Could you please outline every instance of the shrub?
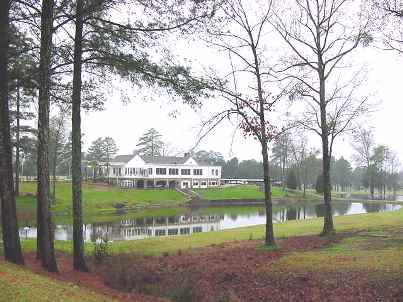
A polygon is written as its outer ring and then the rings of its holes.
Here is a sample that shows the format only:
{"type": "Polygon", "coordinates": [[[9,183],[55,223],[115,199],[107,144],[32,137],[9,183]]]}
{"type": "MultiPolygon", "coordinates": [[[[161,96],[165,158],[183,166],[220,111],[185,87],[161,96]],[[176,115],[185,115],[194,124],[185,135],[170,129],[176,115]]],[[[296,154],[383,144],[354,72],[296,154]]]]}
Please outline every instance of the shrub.
{"type": "Polygon", "coordinates": [[[107,240],[103,239],[97,239],[95,243],[94,242],[93,256],[94,262],[95,264],[99,264],[105,261],[106,258],[109,257],[109,244],[107,240]]]}

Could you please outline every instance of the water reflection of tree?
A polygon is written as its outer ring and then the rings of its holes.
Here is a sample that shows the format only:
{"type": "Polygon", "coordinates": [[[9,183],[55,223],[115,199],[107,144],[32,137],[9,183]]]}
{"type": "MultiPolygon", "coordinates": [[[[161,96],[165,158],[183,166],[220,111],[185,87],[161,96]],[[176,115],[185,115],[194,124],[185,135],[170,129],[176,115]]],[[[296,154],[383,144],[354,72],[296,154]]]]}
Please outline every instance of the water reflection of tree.
{"type": "Polygon", "coordinates": [[[333,208],[333,209],[335,213],[340,215],[344,215],[348,213],[351,207],[351,203],[334,203],[333,208]]]}
{"type": "Polygon", "coordinates": [[[324,204],[318,204],[314,206],[316,217],[324,217],[325,213],[325,208],[324,204]]]}
{"type": "Polygon", "coordinates": [[[384,211],[386,208],[386,204],[376,203],[363,203],[363,207],[366,211],[367,213],[376,212],[384,211]]]}
{"type": "Polygon", "coordinates": [[[297,209],[294,207],[288,207],[286,213],[286,220],[296,220],[297,216],[297,209]]]}

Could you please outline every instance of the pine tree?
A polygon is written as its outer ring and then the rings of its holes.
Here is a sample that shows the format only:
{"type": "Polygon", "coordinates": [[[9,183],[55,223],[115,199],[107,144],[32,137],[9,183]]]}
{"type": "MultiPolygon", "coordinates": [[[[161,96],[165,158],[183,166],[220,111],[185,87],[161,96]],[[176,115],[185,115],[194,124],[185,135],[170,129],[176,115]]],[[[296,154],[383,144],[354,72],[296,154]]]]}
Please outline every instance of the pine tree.
{"type": "Polygon", "coordinates": [[[163,146],[162,136],[156,129],[152,128],[146,132],[139,138],[139,142],[136,146],[141,148],[137,150],[140,155],[150,156],[153,157],[160,156],[163,146]]]}

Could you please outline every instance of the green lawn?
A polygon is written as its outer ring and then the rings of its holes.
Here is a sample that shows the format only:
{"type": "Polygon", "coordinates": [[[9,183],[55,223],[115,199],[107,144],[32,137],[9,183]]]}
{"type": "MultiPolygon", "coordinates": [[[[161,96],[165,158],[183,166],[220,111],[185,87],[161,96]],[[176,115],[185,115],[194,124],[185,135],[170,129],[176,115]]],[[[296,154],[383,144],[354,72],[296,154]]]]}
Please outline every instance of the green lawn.
{"type": "Polygon", "coordinates": [[[15,265],[3,262],[0,262],[0,302],[35,302],[39,301],[48,302],[88,302],[117,301],[110,298],[95,293],[71,283],[62,282],[54,279],[36,274],[25,268],[15,265]]]}
{"type": "MultiPolygon", "coordinates": [[[[254,185],[237,185],[235,186],[221,187],[217,188],[197,189],[196,191],[201,194],[204,199],[211,200],[234,199],[264,199],[264,193],[260,190],[258,186],[254,185]]],[[[297,190],[289,190],[283,191],[280,187],[272,186],[272,198],[297,197],[302,198],[302,192],[297,190]]],[[[307,192],[306,198],[316,198],[319,196],[315,194],[307,192]]]]}
{"type": "MultiPolygon", "coordinates": [[[[115,211],[114,205],[118,203],[124,203],[128,209],[134,209],[143,208],[149,206],[158,206],[169,207],[181,205],[185,200],[185,196],[175,190],[165,189],[123,189],[112,186],[105,186],[93,184],[83,184],[83,208],[85,215],[108,213],[115,211]]],[[[56,188],[56,202],[51,208],[59,214],[71,214],[72,210],[72,202],[71,183],[67,182],[58,182],[56,188]]],[[[25,196],[18,198],[17,205],[19,209],[34,209],[36,204],[34,196],[25,196]]],[[[36,190],[36,182],[27,182],[22,184],[20,190],[22,195],[27,194],[35,194],[36,190]]]]}

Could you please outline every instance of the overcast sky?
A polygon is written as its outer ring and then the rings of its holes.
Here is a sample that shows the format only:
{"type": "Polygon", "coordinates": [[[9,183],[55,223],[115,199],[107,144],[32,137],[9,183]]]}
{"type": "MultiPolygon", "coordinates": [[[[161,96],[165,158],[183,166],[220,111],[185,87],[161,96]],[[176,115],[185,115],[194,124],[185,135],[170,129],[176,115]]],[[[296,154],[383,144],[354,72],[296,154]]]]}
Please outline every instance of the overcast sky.
{"type": "MultiPolygon", "coordinates": [[[[168,102],[165,96],[152,95],[153,100],[144,101],[141,97],[137,96],[138,92],[127,85],[127,93],[130,97],[130,102],[126,104],[121,101],[118,93],[108,94],[104,111],[82,114],[84,150],[86,150],[96,138],[109,136],[115,139],[119,148],[119,154],[125,154],[133,152],[140,136],[148,129],[152,127],[157,129],[163,136],[163,140],[169,143],[173,153],[185,152],[194,146],[200,129],[201,122],[218,105],[212,100],[208,100],[202,108],[194,110],[185,105],[168,102]],[[175,118],[170,115],[174,111],[178,112],[175,118]]],[[[369,47],[359,50],[354,63],[366,65],[368,70],[368,79],[366,88],[368,92],[374,95],[373,101],[380,101],[377,110],[365,123],[375,128],[375,139],[378,144],[384,144],[398,152],[399,156],[403,161],[403,143],[400,132],[400,121],[403,108],[401,93],[403,62],[403,56],[393,52],[369,47]]],[[[235,156],[241,159],[255,159],[260,160],[261,156],[259,144],[252,139],[243,137],[241,131],[236,131],[235,125],[226,121],[199,144],[198,150],[212,150],[221,152],[226,159],[235,156]]],[[[177,45],[177,52],[179,56],[188,57],[198,66],[204,66],[211,62],[212,50],[202,46],[199,42],[193,45],[187,41],[177,45]]],[[[334,148],[334,155],[338,157],[343,156],[350,159],[352,154],[349,138],[345,136],[338,139],[334,148]]],[[[314,135],[309,135],[311,146],[320,149],[319,138],[314,135]]],[[[215,60],[221,60],[217,54],[215,60]]],[[[147,95],[147,90],[142,92],[147,95]]]]}

